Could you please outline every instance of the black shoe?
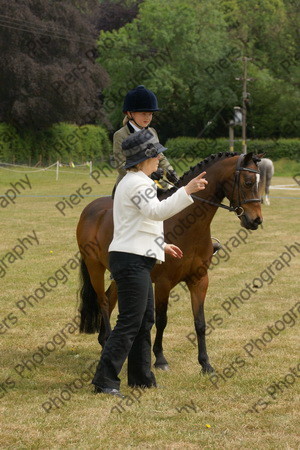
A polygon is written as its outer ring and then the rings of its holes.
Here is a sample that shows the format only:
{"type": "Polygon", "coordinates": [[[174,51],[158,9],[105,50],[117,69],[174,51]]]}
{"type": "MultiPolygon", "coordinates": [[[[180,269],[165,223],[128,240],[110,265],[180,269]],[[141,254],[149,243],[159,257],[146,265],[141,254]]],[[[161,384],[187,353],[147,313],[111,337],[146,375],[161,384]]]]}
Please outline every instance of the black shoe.
{"type": "Polygon", "coordinates": [[[128,384],[129,387],[134,388],[148,389],[152,388],[156,388],[158,387],[156,383],[148,385],[136,384],[132,385],[134,384],[128,384]]]}
{"type": "Polygon", "coordinates": [[[95,386],[94,394],[100,393],[107,394],[122,398],[126,398],[125,397],[119,390],[110,388],[101,388],[97,386],[95,386]]]}

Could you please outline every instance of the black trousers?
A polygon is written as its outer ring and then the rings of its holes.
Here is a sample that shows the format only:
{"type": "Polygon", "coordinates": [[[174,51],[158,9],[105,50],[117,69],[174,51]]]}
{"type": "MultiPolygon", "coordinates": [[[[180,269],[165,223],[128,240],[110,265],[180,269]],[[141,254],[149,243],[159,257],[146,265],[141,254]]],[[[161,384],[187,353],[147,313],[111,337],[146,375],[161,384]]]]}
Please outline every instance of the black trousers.
{"type": "Polygon", "coordinates": [[[154,323],[154,300],[150,272],[157,260],[153,258],[122,252],[109,252],[109,259],[110,268],[118,289],[118,301],[119,313],[116,324],[105,345],[92,383],[101,388],[112,388],[119,389],[120,383],[118,376],[127,357],[128,357],[128,385],[133,386],[143,386],[147,387],[156,386],[155,377],[151,370],[151,329],[154,323]]]}

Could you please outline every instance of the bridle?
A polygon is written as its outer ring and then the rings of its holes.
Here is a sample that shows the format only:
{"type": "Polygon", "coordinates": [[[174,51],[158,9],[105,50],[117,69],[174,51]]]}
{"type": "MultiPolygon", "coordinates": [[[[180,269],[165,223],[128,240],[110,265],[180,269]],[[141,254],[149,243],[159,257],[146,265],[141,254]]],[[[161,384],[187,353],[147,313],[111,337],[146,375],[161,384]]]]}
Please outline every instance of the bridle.
{"type": "Polygon", "coordinates": [[[242,171],[247,171],[252,173],[259,174],[259,170],[252,169],[244,167],[241,167],[243,161],[245,156],[245,154],[241,154],[238,159],[235,174],[233,189],[230,204],[231,211],[233,210],[236,214],[239,217],[243,215],[244,214],[244,210],[242,206],[241,205],[254,202],[261,202],[260,198],[246,199],[241,197],[240,186],[240,175],[242,171]],[[233,198],[236,186],[237,188],[238,201],[238,205],[234,207],[233,202],[233,198]],[[238,211],[240,208],[241,212],[239,214],[238,211]]]}
{"type": "MultiPolygon", "coordinates": [[[[253,173],[260,174],[259,170],[252,169],[244,167],[242,167],[242,163],[244,160],[245,154],[241,154],[238,159],[235,171],[234,183],[231,197],[230,202],[230,207],[222,203],[217,203],[197,196],[191,193],[192,198],[217,207],[220,207],[229,211],[230,212],[235,212],[238,217],[241,217],[244,213],[244,209],[241,205],[254,202],[261,202],[260,198],[246,199],[242,198],[240,191],[240,175],[242,171],[247,171],[253,173]],[[233,202],[234,195],[236,188],[238,195],[238,204],[234,206],[234,200],[233,202]]],[[[175,185],[164,179],[167,183],[178,189],[175,185]]]]}

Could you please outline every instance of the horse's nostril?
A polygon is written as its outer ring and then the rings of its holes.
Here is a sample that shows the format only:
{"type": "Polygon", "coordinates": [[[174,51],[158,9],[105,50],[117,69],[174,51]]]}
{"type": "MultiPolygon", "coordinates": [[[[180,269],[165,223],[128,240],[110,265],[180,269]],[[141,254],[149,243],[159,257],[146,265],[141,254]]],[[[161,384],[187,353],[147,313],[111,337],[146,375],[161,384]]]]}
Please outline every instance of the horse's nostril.
{"type": "Polygon", "coordinates": [[[257,217],[254,222],[259,225],[263,222],[262,218],[258,217],[257,217]]]}

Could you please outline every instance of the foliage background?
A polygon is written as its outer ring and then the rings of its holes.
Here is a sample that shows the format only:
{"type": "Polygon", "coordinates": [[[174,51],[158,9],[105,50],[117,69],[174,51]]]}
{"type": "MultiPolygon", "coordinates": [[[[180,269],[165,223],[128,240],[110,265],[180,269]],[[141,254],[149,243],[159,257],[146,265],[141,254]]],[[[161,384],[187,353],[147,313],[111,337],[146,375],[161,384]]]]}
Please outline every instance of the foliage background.
{"type": "Polygon", "coordinates": [[[297,45],[299,34],[295,19],[298,12],[296,3],[282,0],[203,1],[161,0],[145,0],[140,6],[138,15],[132,22],[119,29],[100,33],[99,46],[101,50],[98,60],[110,74],[111,82],[104,91],[106,106],[115,127],[119,124],[122,116],[120,106],[125,92],[137,84],[144,84],[157,93],[163,112],[159,114],[156,122],[163,139],[180,135],[197,136],[205,131],[208,136],[227,136],[227,125],[232,115],[233,107],[241,104],[241,82],[234,79],[242,75],[242,62],[236,59],[245,56],[253,58],[248,64],[248,76],[255,79],[248,83],[248,137],[296,137],[299,129],[299,117],[296,112],[299,107],[299,71],[297,45]]]}
{"type": "MultiPolygon", "coordinates": [[[[253,59],[248,64],[248,76],[254,79],[248,83],[247,108],[247,135],[249,139],[266,138],[294,138],[299,136],[299,51],[297,45],[299,38],[299,4],[293,0],[172,0],[129,0],[122,2],[115,0],[86,0],[80,3],[75,0],[36,0],[28,2],[21,0],[3,0],[0,16],[0,120],[15,127],[22,140],[25,133],[32,142],[37,142],[40,131],[51,130],[49,134],[60,133],[58,123],[81,125],[88,124],[104,127],[111,134],[121,125],[123,97],[128,90],[139,84],[143,84],[155,92],[163,109],[153,120],[162,142],[180,136],[213,138],[226,137],[234,106],[241,105],[242,85],[236,78],[242,76],[242,55],[253,59]]],[[[23,152],[27,150],[17,147],[14,151],[23,152]]],[[[241,132],[236,128],[237,136],[241,132]]]]}

